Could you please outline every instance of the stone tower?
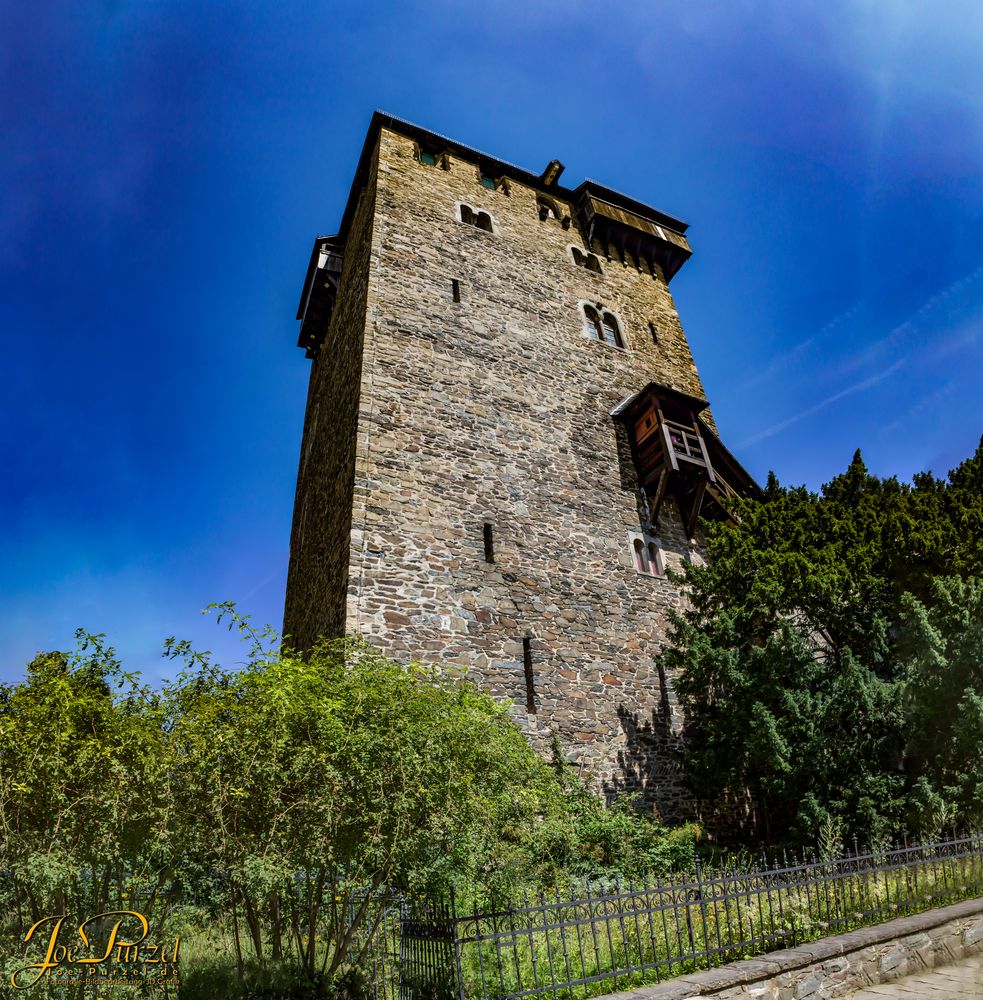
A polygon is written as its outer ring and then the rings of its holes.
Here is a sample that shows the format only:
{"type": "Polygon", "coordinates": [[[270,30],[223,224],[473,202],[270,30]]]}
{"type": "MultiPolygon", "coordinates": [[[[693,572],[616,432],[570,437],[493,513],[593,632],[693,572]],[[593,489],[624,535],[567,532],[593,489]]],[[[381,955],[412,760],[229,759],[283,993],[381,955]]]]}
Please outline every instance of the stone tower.
{"type": "Polygon", "coordinates": [[[284,631],[298,648],[308,648],[319,635],[360,634],[395,657],[462,665],[479,685],[514,704],[514,715],[536,744],[546,746],[555,732],[570,759],[604,792],[639,791],[664,819],[689,810],[676,756],[682,727],[671,684],[654,660],[667,631],[667,612],[683,600],[664,569],[702,556],[698,515],[726,518],[727,496],[753,494],[757,487],[719,440],[667,283],[691,254],[684,223],[592,181],[563,188],[558,160],[537,175],[378,111],[372,118],[338,234],[315,240],[298,313],[301,343],[312,363],[294,509],[284,631]]]}

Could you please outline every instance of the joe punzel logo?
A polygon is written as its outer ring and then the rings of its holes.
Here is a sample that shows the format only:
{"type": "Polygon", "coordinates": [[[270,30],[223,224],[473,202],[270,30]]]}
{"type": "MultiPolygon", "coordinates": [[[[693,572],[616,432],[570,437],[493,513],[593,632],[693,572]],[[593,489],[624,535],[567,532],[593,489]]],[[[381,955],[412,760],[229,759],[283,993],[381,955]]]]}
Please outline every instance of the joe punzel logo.
{"type": "Polygon", "coordinates": [[[147,942],[150,928],[147,918],[137,911],[118,910],[101,913],[84,920],[73,933],[64,929],[65,916],[50,916],[37,921],[26,933],[24,943],[36,941],[44,945],[44,957],[17,970],[10,976],[13,989],[27,989],[42,981],[49,982],[101,985],[145,983],[151,981],[178,981],[179,936],[168,946],[147,942]]]}

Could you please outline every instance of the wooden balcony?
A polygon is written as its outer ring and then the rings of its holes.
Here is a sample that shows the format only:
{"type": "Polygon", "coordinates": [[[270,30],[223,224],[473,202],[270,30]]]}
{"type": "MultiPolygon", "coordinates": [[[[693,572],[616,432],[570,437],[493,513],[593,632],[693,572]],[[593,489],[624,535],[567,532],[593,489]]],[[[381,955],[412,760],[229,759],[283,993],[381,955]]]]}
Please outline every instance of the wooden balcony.
{"type": "Polygon", "coordinates": [[[335,237],[319,237],[315,243],[296,318],[301,322],[297,346],[304,348],[308,359],[316,355],[327,331],[330,321],[339,287],[343,264],[343,248],[335,237]]]}
{"type": "Polygon", "coordinates": [[[691,537],[700,514],[732,522],[734,502],[741,498],[760,495],[760,489],[699,416],[708,403],[666,387],[651,384],[617,410],[617,416],[626,424],[639,483],[649,511],[649,524],[656,524],[666,492],[676,497],[691,537]]]}

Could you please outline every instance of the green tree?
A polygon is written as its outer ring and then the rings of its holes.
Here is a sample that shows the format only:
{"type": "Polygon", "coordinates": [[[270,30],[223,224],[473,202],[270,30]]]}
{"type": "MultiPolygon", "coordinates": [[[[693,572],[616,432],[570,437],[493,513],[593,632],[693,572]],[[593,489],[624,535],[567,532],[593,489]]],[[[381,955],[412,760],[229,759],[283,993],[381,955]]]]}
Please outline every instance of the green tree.
{"type": "Polygon", "coordinates": [[[748,807],[750,831],[768,839],[814,839],[821,824],[837,821],[846,832],[877,839],[900,824],[913,775],[905,760],[904,670],[899,653],[903,594],[930,601],[934,575],[954,569],[967,573],[979,564],[983,509],[982,448],[944,481],[924,473],[910,485],[869,475],[858,452],[845,473],[826,484],[818,495],[801,488],[784,488],[770,475],[763,502],[739,504],[737,526],[708,525],[708,565],[687,567],[682,575],[691,597],[690,609],[674,617],[671,643],[663,654],[668,668],[679,671],[678,692],[692,722],[688,764],[693,787],[703,798],[748,807]]]}
{"type": "Polygon", "coordinates": [[[133,675],[127,674],[102,638],[79,633],[80,646],[75,654],[50,653],[39,655],[28,667],[24,682],[0,688],[0,868],[9,876],[15,917],[20,928],[52,913],[94,914],[125,898],[150,908],[168,876],[173,810],[169,786],[171,774],[161,697],[141,686],[133,675]]]}
{"type": "Polygon", "coordinates": [[[950,577],[934,579],[929,606],[910,594],[903,599],[904,646],[906,651],[907,685],[908,752],[918,778],[912,803],[914,824],[920,831],[933,834],[947,821],[978,829],[983,823],[983,583],[977,578],[950,577]]]}
{"type": "MultiPolygon", "coordinates": [[[[186,854],[224,873],[240,972],[249,953],[260,961],[293,955],[311,977],[334,977],[347,966],[358,966],[369,948],[387,890],[421,891],[463,877],[477,877],[502,829],[528,827],[542,811],[555,781],[502,707],[468,683],[419,664],[401,665],[356,639],[323,642],[303,659],[281,648],[270,634],[257,637],[248,665],[231,674],[200,663],[171,690],[177,812],[188,820],[182,829],[186,854]]],[[[233,622],[252,635],[243,618],[233,622]]]]}

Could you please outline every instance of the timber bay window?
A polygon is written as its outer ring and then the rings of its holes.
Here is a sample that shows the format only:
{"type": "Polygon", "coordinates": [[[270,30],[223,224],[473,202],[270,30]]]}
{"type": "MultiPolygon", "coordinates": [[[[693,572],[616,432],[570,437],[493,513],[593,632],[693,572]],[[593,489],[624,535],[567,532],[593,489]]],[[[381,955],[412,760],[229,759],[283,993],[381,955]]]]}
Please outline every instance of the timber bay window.
{"type": "Polygon", "coordinates": [[[640,499],[641,530],[654,532],[666,496],[673,496],[682,519],[687,538],[695,538],[699,516],[734,524],[740,522],[736,509],[738,499],[761,498],[761,489],[722,444],[707,421],[701,415],[708,405],[705,399],[683,393],[674,388],[651,382],[624,399],[610,414],[625,427],[636,473],[640,499]]]}

